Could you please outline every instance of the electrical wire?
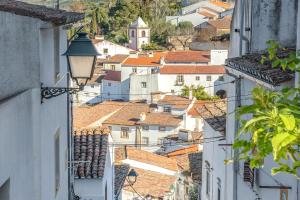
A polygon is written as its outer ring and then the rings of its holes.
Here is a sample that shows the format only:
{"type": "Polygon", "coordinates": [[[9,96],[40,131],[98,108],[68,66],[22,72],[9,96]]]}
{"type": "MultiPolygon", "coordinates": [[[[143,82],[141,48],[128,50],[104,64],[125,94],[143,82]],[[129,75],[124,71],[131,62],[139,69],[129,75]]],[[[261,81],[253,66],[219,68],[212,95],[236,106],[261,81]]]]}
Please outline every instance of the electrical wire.
{"type": "Polygon", "coordinates": [[[127,180],[129,184],[128,184],[137,195],[141,198],[143,199],[141,200],[145,200],[145,198],[140,195],[135,189],[131,183],[130,185],[129,179],[128,181],[128,177],[127,180]]]}

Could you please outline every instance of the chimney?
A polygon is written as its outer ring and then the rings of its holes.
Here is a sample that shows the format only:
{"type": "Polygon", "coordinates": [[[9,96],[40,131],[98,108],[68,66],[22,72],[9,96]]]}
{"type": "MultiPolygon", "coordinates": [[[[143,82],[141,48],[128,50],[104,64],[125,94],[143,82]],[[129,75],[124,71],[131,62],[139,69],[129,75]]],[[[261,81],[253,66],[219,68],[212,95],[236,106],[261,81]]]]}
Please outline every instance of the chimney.
{"type": "Polygon", "coordinates": [[[95,39],[102,40],[104,40],[104,36],[102,35],[95,35],[95,39]]]}
{"type": "Polygon", "coordinates": [[[163,57],[161,57],[160,62],[161,65],[164,65],[165,63],[165,58],[163,57]]]}
{"type": "Polygon", "coordinates": [[[141,122],[145,121],[146,117],[146,113],[144,112],[143,111],[140,115],[140,120],[141,122]]]}
{"type": "Polygon", "coordinates": [[[192,89],[189,89],[189,100],[192,100],[193,98],[193,93],[192,89]]]}

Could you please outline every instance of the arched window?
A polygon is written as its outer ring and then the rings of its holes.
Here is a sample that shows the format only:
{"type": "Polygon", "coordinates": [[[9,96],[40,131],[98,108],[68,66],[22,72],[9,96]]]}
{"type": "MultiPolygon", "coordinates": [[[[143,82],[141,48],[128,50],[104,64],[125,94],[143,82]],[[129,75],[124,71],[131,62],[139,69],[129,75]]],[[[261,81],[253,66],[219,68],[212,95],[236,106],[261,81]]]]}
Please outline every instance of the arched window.
{"type": "Polygon", "coordinates": [[[227,94],[226,96],[226,91],[224,90],[220,90],[216,92],[216,95],[220,97],[222,99],[226,98],[227,94]]]}
{"type": "Polygon", "coordinates": [[[146,37],[146,33],[143,29],[142,33],[142,37],[146,37]]]}
{"type": "Polygon", "coordinates": [[[131,37],[134,37],[135,35],[134,30],[132,30],[131,33],[131,37]]]}

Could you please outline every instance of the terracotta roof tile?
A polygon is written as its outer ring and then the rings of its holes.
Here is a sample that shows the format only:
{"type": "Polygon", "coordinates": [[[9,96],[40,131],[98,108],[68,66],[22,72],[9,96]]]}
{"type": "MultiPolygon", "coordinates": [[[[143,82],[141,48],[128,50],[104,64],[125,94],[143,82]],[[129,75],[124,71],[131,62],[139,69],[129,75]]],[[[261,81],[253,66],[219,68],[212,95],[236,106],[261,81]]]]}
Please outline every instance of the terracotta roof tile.
{"type": "Polygon", "coordinates": [[[117,112],[113,114],[113,115],[103,122],[103,124],[112,124],[121,125],[134,126],[138,122],[140,118],[140,114],[144,112],[144,113],[148,113],[150,110],[150,108],[148,104],[144,103],[138,103],[128,102],[117,112]]]}
{"type": "Polygon", "coordinates": [[[214,20],[209,20],[208,23],[209,24],[218,29],[230,29],[231,25],[231,17],[223,17],[225,18],[214,20]]]}
{"type": "Polygon", "coordinates": [[[125,104],[126,103],[121,102],[108,101],[95,105],[88,105],[77,107],[75,107],[73,116],[74,114],[73,124],[75,128],[83,128],[91,126],[95,122],[108,116],[114,112],[122,108],[125,104]]]}
{"type": "Polygon", "coordinates": [[[154,52],[154,53],[153,57],[147,57],[141,56],[137,58],[129,58],[123,63],[122,67],[148,67],[146,66],[153,67],[162,65],[160,63],[161,56],[162,57],[167,53],[163,52],[154,52]]]}
{"type": "Polygon", "coordinates": [[[201,65],[203,66],[198,65],[194,66],[184,65],[164,65],[160,70],[160,74],[225,74],[225,70],[224,66],[218,65],[201,65]]]}
{"type": "MultiPolygon", "coordinates": [[[[169,158],[162,156],[149,152],[137,149],[131,148],[127,148],[127,159],[133,160],[144,163],[157,166],[162,168],[170,170],[176,172],[178,171],[178,168],[177,163],[175,159],[169,158]]],[[[126,159],[125,156],[125,148],[118,148],[116,149],[115,150],[115,161],[117,162],[121,162],[121,161],[126,159]]]]}
{"type": "MultiPolygon", "coordinates": [[[[254,53],[245,55],[241,57],[229,58],[226,62],[226,68],[231,68],[237,70],[254,78],[270,84],[274,86],[278,86],[282,83],[290,81],[294,79],[294,72],[287,70],[283,71],[280,67],[274,68],[273,68],[271,63],[269,62],[265,62],[265,64],[261,64],[261,60],[263,55],[267,55],[264,51],[259,53],[254,53]]],[[[289,50],[277,52],[277,56],[280,58],[284,58],[287,57],[289,52],[294,51],[296,51],[292,49],[287,49],[289,50]]]]}
{"type": "MultiPolygon", "coordinates": [[[[174,176],[165,175],[163,174],[147,170],[145,170],[137,168],[132,168],[138,173],[138,177],[136,182],[134,183],[133,187],[136,191],[138,193],[142,196],[145,197],[151,197],[156,199],[160,199],[167,195],[167,193],[171,192],[172,185],[175,185],[176,183],[177,178],[174,176]]],[[[135,193],[131,187],[130,186],[129,187],[127,182],[124,184],[128,186],[122,188],[126,191],[132,192],[135,193]]]]}
{"type": "Polygon", "coordinates": [[[13,13],[17,15],[26,16],[41,19],[39,20],[50,22],[56,25],[61,25],[73,23],[78,21],[84,19],[85,15],[82,13],[72,12],[68,12],[64,10],[62,10],[51,8],[44,6],[31,4],[19,1],[13,1],[3,0],[5,1],[0,1],[0,11],[8,12],[13,13]]]}
{"type": "Polygon", "coordinates": [[[226,109],[227,111],[226,102],[227,100],[225,99],[223,100],[218,100],[214,102],[209,102],[205,103],[202,107],[198,108],[197,110],[203,119],[215,130],[223,134],[225,134],[226,124],[226,109]]]}
{"type": "Polygon", "coordinates": [[[114,194],[118,197],[123,187],[127,176],[129,172],[130,166],[126,164],[114,164],[114,194]]]}
{"type": "Polygon", "coordinates": [[[168,113],[147,113],[146,116],[145,120],[137,123],[137,124],[144,125],[154,125],[167,126],[171,126],[175,127],[179,126],[182,121],[183,121],[182,117],[173,115],[168,113]]]}
{"type": "Polygon", "coordinates": [[[74,131],[74,158],[75,162],[80,162],[75,165],[75,178],[92,178],[98,179],[103,177],[105,168],[106,156],[108,149],[108,130],[102,129],[93,129],[88,130],[80,130],[74,131]]]}
{"type": "Polygon", "coordinates": [[[232,4],[227,2],[217,1],[213,1],[209,2],[217,6],[221,7],[225,9],[229,9],[232,8],[232,4]]]}
{"type": "Polygon", "coordinates": [[[105,80],[114,81],[120,82],[121,80],[121,71],[117,71],[110,70],[106,71],[106,74],[103,79],[105,80]]]}
{"type": "Polygon", "coordinates": [[[158,105],[170,105],[172,108],[177,109],[184,109],[188,108],[188,107],[192,101],[185,97],[173,95],[165,95],[162,99],[158,101],[158,105]]]}
{"type": "Polygon", "coordinates": [[[165,63],[206,63],[210,62],[210,52],[208,51],[170,51],[165,57],[165,63]]]}
{"type": "Polygon", "coordinates": [[[122,63],[127,59],[129,55],[121,54],[117,54],[115,55],[110,58],[106,59],[103,63],[122,63]]]}
{"type": "Polygon", "coordinates": [[[181,155],[186,154],[197,152],[199,151],[198,146],[198,144],[194,144],[194,145],[189,146],[181,149],[170,152],[166,155],[169,157],[172,157],[181,155]]]}

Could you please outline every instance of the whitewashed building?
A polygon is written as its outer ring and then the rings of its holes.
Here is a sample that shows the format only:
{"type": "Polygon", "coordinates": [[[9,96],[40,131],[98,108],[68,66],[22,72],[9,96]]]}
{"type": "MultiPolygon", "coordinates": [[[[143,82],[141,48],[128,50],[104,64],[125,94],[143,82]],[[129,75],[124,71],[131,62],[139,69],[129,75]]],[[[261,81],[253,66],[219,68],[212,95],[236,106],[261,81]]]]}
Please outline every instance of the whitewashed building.
{"type": "Polygon", "coordinates": [[[62,26],[84,19],[84,15],[72,12],[68,12],[25,3],[16,1],[0,1],[0,23],[1,27],[0,50],[0,128],[0,200],[22,200],[26,199],[35,200],[55,200],[68,199],[68,135],[68,116],[67,96],[63,95],[50,99],[41,101],[41,82],[44,86],[61,87],[66,87],[68,80],[66,75],[67,71],[67,59],[61,55],[67,50],[67,35],[62,26]]]}
{"type": "Polygon", "coordinates": [[[96,129],[88,129],[76,130],[74,133],[74,150],[75,172],[74,192],[76,196],[83,200],[114,200],[114,172],[113,161],[114,163],[112,139],[107,130],[98,128],[96,129]]]}
{"type": "Polygon", "coordinates": [[[122,54],[129,55],[131,51],[135,51],[134,50],[129,48],[112,42],[107,40],[105,40],[103,36],[95,36],[95,38],[93,41],[94,44],[96,48],[100,55],[99,54],[98,58],[102,58],[104,59],[109,58],[115,56],[113,55],[122,54]]]}
{"type": "Polygon", "coordinates": [[[142,50],[142,45],[145,45],[150,43],[150,29],[147,24],[143,21],[141,17],[138,17],[138,19],[132,23],[129,27],[128,34],[129,42],[129,46],[130,48],[138,51],[142,50]]]}
{"type": "MultiPolygon", "coordinates": [[[[237,1],[233,17],[229,58],[226,64],[227,75],[225,77],[225,82],[234,81],[232,84],[228,85],[227,96],[232,98],[228,101],[227,112],[231,114],[227,114],[226,144],[232,144],[237,135],[239,125],[235,113],[236,109],[241,106],[251,104],[251,90],[255,87],[260,86],[270,90],[279,90],[285,87],[294,87],[293,74],[278,68],[274,69],[271,65],[267,64],[261,65],[260,60],[263,53],[258,53],[267,48],[266,41],[271,39],[276,40],[285,47],[292,47],[296,45],[299,39],[296,33],[299,28],[299,13],[298,11],[299,1],[295,0],[289,1],[280,0],[278,1],[247,1],[237,1]],[[263,5],[264,9],[260,9],[263,5]],[[233,30],[241,30],[236,32],[233,30]]],[[[242,199],[248,200],[257,199],[299,199],[299,181],[291,175],[282,173],[275,175],[271,175],[271,168],[276,166],[271,155],[264,159],[264,167],[253,171],[249,167],[248,162],[240,161],[236,161],[227,167],[226,176],[226,192],[221,199],[231,199],[235,200],[242,199]]],[[[234,152],[230,146],[227,146],[228,152],[232,151],[227,158],[234,158],[234,152]]]]}

